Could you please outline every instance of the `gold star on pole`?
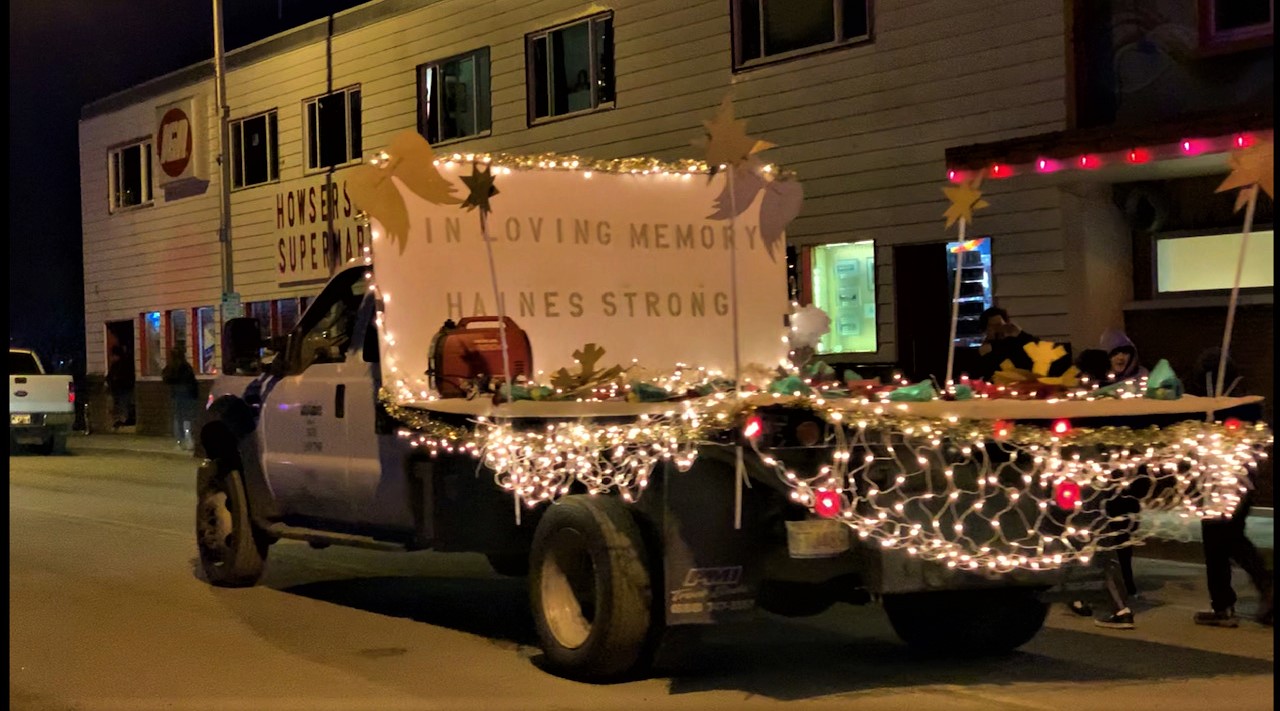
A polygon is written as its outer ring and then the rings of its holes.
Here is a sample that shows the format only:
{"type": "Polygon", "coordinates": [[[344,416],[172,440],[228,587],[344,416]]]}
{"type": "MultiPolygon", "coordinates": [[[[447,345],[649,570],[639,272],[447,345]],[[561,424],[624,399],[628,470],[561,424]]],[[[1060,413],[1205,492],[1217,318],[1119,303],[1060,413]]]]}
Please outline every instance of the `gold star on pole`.
{"type": "Polygon", "coordinates": [[[1248,203],[1252,190],[1259,188],[1273,199],[1273,144],[1269,142],[1261,142],[1253,146],[1233,151],[1227,159],[1231,172],[1215,192],[1223,192],[1234,189],[1239,189],[1235,206],[1237,212],[1248,203]]]}
{"type": "Polygon", "coordinates": [[[983,177],[981,171],[972,177],[959,183],[958,185],[941,188],[950,202],[949,208],[945,211],[944,215],[947,219],[945,228],[949,228],[959,219],[971,224],[973,220],[973,211],[989,207],[989,203],[981,198],[982,194],[979,188],[983,177]]]}
{"type": "Polygon", "coordinates": [[[460,177],[471,192],[462,203],[462,207],[468,210],[479,208],[484,214],[492,211],[488,199],[498,194],[489,164],[474,163],[472,175],[460,177]]]}
{"type": "Polygon", "coordinates": [[[746,132],[746,120],[735,119],[731,97],[726,96],[719,108],[714,119],[703,122],[706,129],[706,136],[692,141],[694,146],[704,149],[707,163],[713,176],[722,165],[737,166],[747,162],[751,155],[775,146],[774,144],[749,137],[746,132]]]}

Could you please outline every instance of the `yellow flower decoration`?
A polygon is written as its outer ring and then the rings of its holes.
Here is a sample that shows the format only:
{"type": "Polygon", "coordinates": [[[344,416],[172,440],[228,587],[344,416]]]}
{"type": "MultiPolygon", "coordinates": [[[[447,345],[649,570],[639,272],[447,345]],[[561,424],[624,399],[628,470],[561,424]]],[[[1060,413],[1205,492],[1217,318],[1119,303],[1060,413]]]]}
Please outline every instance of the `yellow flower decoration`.
{"type": "Polygon", "coordinates": [[[726,96],[713,120],[703,122],[706,129],[705,137],[693,140],[693,145],[704,150],[711,174],[716,173],[721,165],[738,166],[746,162],[754,154],[772,147],[775,144],[749,137],[746,132],[746,120],[735,119],[731,97],[726,96]]]}
{"type": "Polygon", "coordinates": [[[1235,206],[1237,212],[1248,203],[1253,191],[1260,187],[1273,200],[1273,145],[1269,142],[1261,142],[1253,146],[1233,151],[1227,159],[1231,172],[1215,192],[1223,192],[1234,189],[1240,189],[1235,206]]]}
{"type": "Polygon", "coordinates": [[[961,182],[957,185],[941,188],[951,204],[943,215],[947,219],[945,228],[950,228],[956,221],[961,220],[971,224],[973,220],[973,211],[989,207],[989,203],[982,199],[982,193],[979,188],[984,174],[980,172],[972,177],[961,182]]]}

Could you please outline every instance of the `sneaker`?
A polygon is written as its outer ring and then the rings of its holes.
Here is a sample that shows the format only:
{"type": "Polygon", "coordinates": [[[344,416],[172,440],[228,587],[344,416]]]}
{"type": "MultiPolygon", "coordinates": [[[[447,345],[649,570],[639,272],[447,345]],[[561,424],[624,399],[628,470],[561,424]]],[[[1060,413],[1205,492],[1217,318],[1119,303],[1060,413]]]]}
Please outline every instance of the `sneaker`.
{"type": "Polygon", "coordinates": [[[1234,608],[1229,608],[1223,611],[1208,610],[1195,613],[1194,620],[1195,624],[1209,626],[1232,628],[1238,627],[1239,621],[1235,614],[1234,608]]]}
{"type": "Polygon", "coordinates": [[[1090,605],[1080,600],[1075,600],[1070,603],[1069,606],[1070,611],[1082,617],[1092,617],[1093,611],[1090,605]]]}
{"type": "Polygon", "coordinates": [[[1095,619],[1094,624],[1100,627],[1112,629],[1135,629],[1134,615],[1129,608],[1125,608],[1104,619],[1095,619]]]}

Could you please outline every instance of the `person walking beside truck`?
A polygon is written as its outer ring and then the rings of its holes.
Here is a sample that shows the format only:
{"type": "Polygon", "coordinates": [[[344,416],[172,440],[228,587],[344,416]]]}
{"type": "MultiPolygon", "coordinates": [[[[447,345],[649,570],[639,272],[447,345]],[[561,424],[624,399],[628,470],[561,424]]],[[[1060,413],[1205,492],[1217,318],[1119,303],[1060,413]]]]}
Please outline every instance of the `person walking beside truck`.
{"type": "Polygon", "coordinates": [[[188,428],[193,427],[196,414],[196,403],[198,396],[198,383],[192,366],[186,359],[182,350],[175,348],[170,351],[168,361],[162,372],[162,380],[169,387],[171,398],[172,428],[173,435],[180,449],[189,449],[188,428]]]}

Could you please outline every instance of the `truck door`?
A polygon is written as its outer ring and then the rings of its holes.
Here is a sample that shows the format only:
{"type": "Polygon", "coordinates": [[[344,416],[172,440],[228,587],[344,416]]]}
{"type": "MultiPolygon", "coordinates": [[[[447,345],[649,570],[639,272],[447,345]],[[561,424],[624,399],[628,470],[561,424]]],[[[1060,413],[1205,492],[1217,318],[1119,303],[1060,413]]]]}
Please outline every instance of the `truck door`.
{"type": "Polygon", "coordinates": [[[349,269],[335,277],[310,306],[291,335],[285,356],[287,372],[264,397],[263,407],[270,411],[261,418],[265,448],[265,474],[283,515],[330,520],[348,520],[350,511],[347,479],[348,441],[345,417],[347,379],[342,372],[352,340],[358,308],[367,291],[364,269],[349,269]]]}
{"type": "Polygon", "coordinates": [[[356,335],[343,368],[343,380],[346,384],[345,422],[348,445],[347,470],[352,523],[372,525],[381,528],[411,530],[414,524],[403,457],[403,442],[399,441],[393,428],[379,426],[377,397],[381,384],[379,336],[375,319],[376,299],[370,294],[362,305],[357,320],[356,335]]]}

